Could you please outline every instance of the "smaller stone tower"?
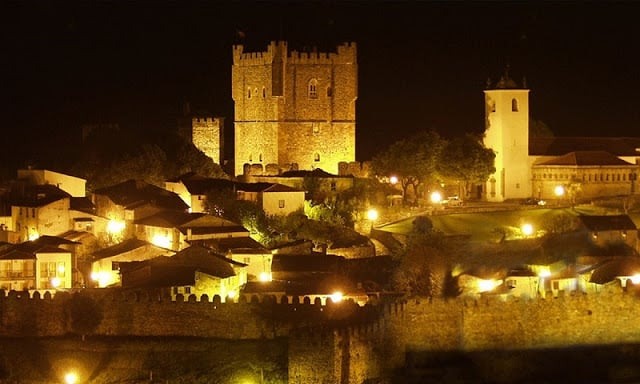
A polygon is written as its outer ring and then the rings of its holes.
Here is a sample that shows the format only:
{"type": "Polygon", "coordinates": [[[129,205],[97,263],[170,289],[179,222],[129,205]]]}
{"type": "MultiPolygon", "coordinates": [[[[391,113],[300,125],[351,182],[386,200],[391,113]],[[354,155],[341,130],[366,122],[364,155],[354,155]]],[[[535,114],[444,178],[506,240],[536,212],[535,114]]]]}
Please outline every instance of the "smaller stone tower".
{"type": "Polygon", "coordinates": [[[186,102],[183,109],[184,115],[179,121],[179,134],[187,140],[193,143],[196,147],[217,164],[222,165],[224,158],[224,118],[220,117],[214,117],[207,113],[192,113],[188,104],[186,102]]]}
{"type": "Polygon", "coordinates": [[[522,199],[532,196],[531,167],[529,159],[529,104],[528,99],[529,91],[524,84],[519,85],[509,77],[509,67],[495,85],[489,81],[485,92],[485,132],[484,143],[487,148],[493,149],[496,155],[495,160],[496,173],[491,176],[487,182],[486,189],[486,200],[491,201],[501,202],[509,199],[522,199]]]}

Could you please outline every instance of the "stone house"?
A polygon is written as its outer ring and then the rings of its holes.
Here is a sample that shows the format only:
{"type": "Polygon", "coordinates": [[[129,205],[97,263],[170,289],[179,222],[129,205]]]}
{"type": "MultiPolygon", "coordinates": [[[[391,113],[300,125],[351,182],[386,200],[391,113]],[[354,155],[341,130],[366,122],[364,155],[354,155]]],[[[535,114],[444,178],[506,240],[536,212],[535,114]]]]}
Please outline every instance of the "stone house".
{"type": "Polygon", "coordinates": [[[218,217],[201,213],[191,213],[172,211],[162,211],[135,221],[136,237],[143,239],[163,248],[170,249],[177,252],[189,246],[192,242],[224,238],[249,238],[249,231],[237,223],[218,217]]]}
{"type": "Polygon", "coordinates": [[[11,213],[14,231],[17,233],[20,241],[34,240],[43,235],[50,235],[54,236],[67,231],[71,229],[70,207],[71,201],[71,195],[52,185],[36,185],[32,186],[26,186],[16,198],[11,201],[11,213]]]}
{"type": "Polygon", "coordinates": [[[266,215],[286,215],[295,212],[304,210],[305,191],[279,184],[265,183],[238,183],[236,186],[238,200],[243,200],[255,202],[262,208],[266,215]]]}
{"type": "Polygon", "coordinates": [[[44,237],[33,241],[29,241],[18,244],[7,244],[0,246],[0,289],[9,290],[32,290],[63,289],[72,288],[78,285],[79,278],[75,264],[75,258],[71,250],[61,248],[56,245],[73,243],[60,238],[44,237]]]}
{"type": "Polygon", "coordinates": [[[218,253],[226,255],[227,258],[247,265],[247,272],[249,281],[253,280],[268,281],[272,280],[272,261],[273,257],[271,251],[263,247],[260,243],[249,237],[238,237],[234,238],[225,238],[203,241],[204,244],[214,250],[218,253]]]}
{"type": "Polygon", "coordinates": [[[204,295],[208,296],[210,301],[217,294],[223,301],[230,300],[236,300],[239,296],[241,287],[247,282],[246,266],[217,254],[209,249],[197,245],[185,249],[170,257],[159,257],[145,261],[135,263],[121,264],[122,284],[123,288],[146,289],[159,289],[168,293],[174,301],[178,295],[188,296],[195,295],[198,300],[204,295]]]}
{"type": "Polygon", "coordinates": [[[173,251],[156,246],[146,241],[138,239],[132,238],[115,245],[98,250],[91,254],[90,263],[90,277],[94,285],[100,288],[121,285],[120,264],[123,263],[148,260],[160,256],[171,256],[175,254],[173,251]]]}
{"type": "Polygon", "coordinates": [[[134,232],[133,222],[166,210],[186,213],[189,207],[177,194],[139,180],[129,180],[112,186],[103,188],[93,191],[92,201],[96,208],[96,215],[108,219],[107,232],[121,238],[127,238],[133,236],[134,232]]]}
{"type": "Polygon", "coordinates": [[[19,169],[17,172],[17,180],[26,182],[29,185],[53,185],[66,192],[73,197],[86,197],[86,180],[84,179],[64,174],[44,169],[30,169],[19,169]]]}
{"type": "Polygon", "coordinates": [[[623,244],[637,251],[638,251],[638,231],[636,226],[628,215],[580,215],[579,220],[583,230],[587,232],[590,240],[595,246],[603,247],[615,244],[623,244]]]}
{"type": "Polygon", "coordinates": [[[206,212],[206,196],[209,191],[219,191],[226,190],[233,191],[235,183],[233,181],[224,179],[216,179],[199,176],[193,173],[188,173],[173,179],[165,181],[165,189],[175,193],[190,207],[189,212],[206,212]]]}

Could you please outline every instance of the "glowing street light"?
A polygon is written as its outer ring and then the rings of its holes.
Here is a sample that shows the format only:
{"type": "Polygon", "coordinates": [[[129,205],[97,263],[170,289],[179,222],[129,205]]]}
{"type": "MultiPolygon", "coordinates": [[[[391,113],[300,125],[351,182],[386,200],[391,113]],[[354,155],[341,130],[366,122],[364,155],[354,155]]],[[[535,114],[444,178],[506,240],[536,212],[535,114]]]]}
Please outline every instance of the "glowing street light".
{"type": "Polygon", "coordinates": [[[560,198],[560,197],[564,196],[565,192],[565,190],[564,186],[560,185],[557,185],[554,189],[554,193],[556,197],[560,198]]]}
{"type": "Polygon", "coordinates": [[[534,233],[534,229],[532,225],[528,223],[526,223],[521,226],[521,231],[524,236],[530,236],[534,233]]]}
{"type": "Polygon", "coordinates": [[[374,221],[378,219],[379,215],[378,211],[376,209],[372,208],[367,211],[367,219],[371,221],[374,221]]]}
{"type": "Polygon", "coordinates": [[[259,281],[264,282],[268,282],[272,281],[272,277],[271,273],[264,271],[260,273],[259,277],[259,281]]]}
{"type": "Polygon", "coordinates": [[[69,372],[65,374],[64,379],[65,383],[68,384],[76,384],[78,381],[78,375],[74,372],[69,372]]]}
{"type": "Polygon", "coordinates": [[[52,287],[57,289],[58,288],[60,287],[61,283],[61,282],[60,278],[56,277],[53,277],[50,282],[52,287]]]}
{"type": "Polygon", "coordinates": [[[640,274],[634,274],[630,279],[633,284],[636,285],[640,283],[640,274]]]}
{"type": "Polygon", "coordinates": [[[437,204],[441,202],[442,200],[442,196],[440,192],[439,192],[436,191],[431,193],[430,198],[431,202],[437,204]]]}
{"type": "Polygon", "coordinates": [[[115,235],[120,234],[124,230],[126,225],[124,221],[112,219],[107,223],[107,225],[106,229],[109,234],[115,235]]]}
{"type": "Polygon", "coordinates": [[[339,291],[336,291],[330,295],[330,298],[332,302],[337,303],[341,302],[343,299],[343,293],[339,291]]]}
{"type": "Polygon", "coordinates": [[[398,177],[394,175],[392,176],[390,176],[389,180],[390,184],[394,185],[398,183],[398,177]]]}

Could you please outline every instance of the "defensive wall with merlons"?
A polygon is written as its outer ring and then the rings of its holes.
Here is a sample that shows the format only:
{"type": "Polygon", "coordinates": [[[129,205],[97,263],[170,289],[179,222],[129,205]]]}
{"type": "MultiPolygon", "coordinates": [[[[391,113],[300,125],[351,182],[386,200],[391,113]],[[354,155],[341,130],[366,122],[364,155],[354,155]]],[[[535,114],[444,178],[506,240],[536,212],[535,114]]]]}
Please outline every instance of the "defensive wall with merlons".
{"type": "MultiPolygon", "coordinates": [[[[96,290],[81,293],[92,298],[102,310],[102,319],[93,334],[109,336],[184,336],[231,339],[252,339],[287,337],[289,345],[289,383],[358,383],[385,377],[394,369],[403,366],[406,353],[414,351],[442,352],[453,351],[470,352],[488,350],[532,350],[562,348],[569,346],[602,346],[620,344],[640,344],[640,297],[635,290],[624,291],[616,286],[597,294],[568,294],[553,298],[524,299],[488,297],[477,299],[414,299],[401,303],[360,307],[350,302],[326,305],[299,298],[269,299],[247,298],[237,303],[221,303],[218,297],[211,299],[190,297],[185,301],[165,301],[151,294],[126,295],[113,291],[103,292],[96,290]]],[[[29,297],[26,293],[0,292],[0,337],[57,336],[72,332],[68,303],[74,298],[70,293],[29,297]]]]}

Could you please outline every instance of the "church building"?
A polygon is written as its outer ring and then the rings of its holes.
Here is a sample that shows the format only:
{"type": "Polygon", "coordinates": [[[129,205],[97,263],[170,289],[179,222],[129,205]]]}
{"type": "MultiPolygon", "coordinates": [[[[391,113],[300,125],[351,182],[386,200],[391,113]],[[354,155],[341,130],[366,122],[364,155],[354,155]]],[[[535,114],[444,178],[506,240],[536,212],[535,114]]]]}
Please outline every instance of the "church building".
{"type": "Polygon", "coordinates": [[[637,179],[640,156],[640,138],[619,137],[615,138],[597,137],[531,137],[529,133],[529,90],[524,83],[520,85],[510,78],[507,70],[496,84],[489,82],[485,93],[485,128],[484,145],[494,150],[496,172],[486,181],[485,200],[498,202],[531,198],[546,199],[570,199],[574,201],[599,197],[628,195],[638,193],[637,179]]]}

